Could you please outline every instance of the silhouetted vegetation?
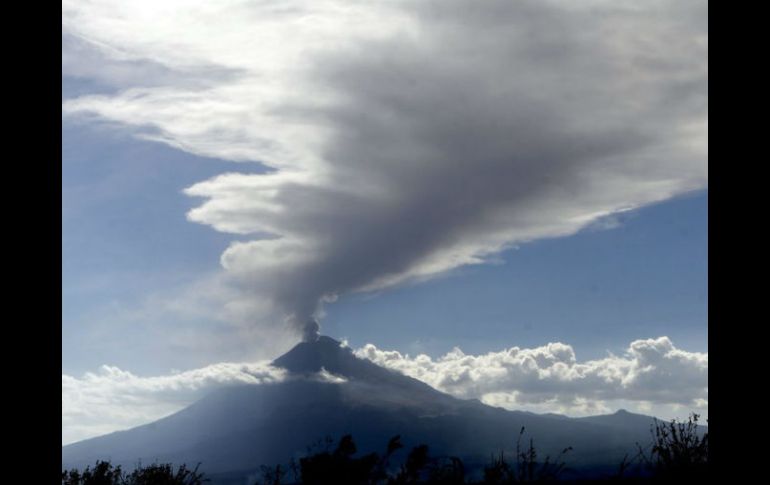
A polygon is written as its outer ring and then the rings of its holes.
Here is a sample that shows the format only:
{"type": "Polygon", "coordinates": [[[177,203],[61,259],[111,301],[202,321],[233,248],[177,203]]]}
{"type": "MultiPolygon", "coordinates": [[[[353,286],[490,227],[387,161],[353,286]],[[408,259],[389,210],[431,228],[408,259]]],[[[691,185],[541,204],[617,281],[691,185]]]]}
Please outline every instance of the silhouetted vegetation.
{"type": "Polygon", "coordinates": [[[329,446],[332,440],[326,439],[327,449],[300,459],[299,467],[291,464],[287,467],[262,467],[263,479],[255,485],[281,485],[289,469],[294,469],[296,482],[305,485],[404,485],[419,484],[432,485],[445,484],[449,485],[482,484],[499,485],[555,482],[566,467],[561,458],[572,449],[565,448],[553,463],[548,456],[540,463],[532,438],[527,449],[522,449],[522,440],[526,429],[522,428],[517,441],[515,461],[509,463],[503,452],[492,458],[491,462],[484,470],[484,479],[480,482],[467,481],[464,464],[460,458],[452,456],[431,457],[427,444],[413,447],[399,467],[389,468],[390,458],[403,446],[398,435],[391,438],[383,455],[372,453],[355,458],[356,448],[351,435],[343,436],[333,452],[329,446]]]}
{"type": "Polygon", "coordinates": [[[659,478],[682,483],[689,481],[704,479],[708,476],[708,433],[699,434],[698,427],[699,414],[692,413],[686,422],[678,422],[674,420],[667,423],[656,420],[651,428],[652,442],[646,450],[638,444],[640,460],[653,475],[659,478]]]}
{"type": "Polygon", "coordinates": [[[555,462],[551,462],[550,457],[546,457],[542,463],[537,462],[537,455],[533,439],[530,438],[528,449],[522,450],[521,442],[526,428],[522,427],[517,441],[515,466],[507,462],[502,451],[498,457],[493,457],[491,465],[485,467],[483,484],[496,485],[539,483],[556,481],[564,470],[566,465],[561,458],[573,449],[569,446],[563,450],[555,462]]]}
{"type": "Polygon", "coordinates": [[[62,485],[200,485],[209,481],[203,474],[198,472],[198,465],[192,470],[183,465],[176,469],[170,464],[153,464],[145,467],[139,466],[130,473],[125,473],[119,465],[114,467],[109,462],[100,461],[95,464],[94,468],[88,467],[81,472],[76,469],[62,472],[62,485]]]}
{"type": "Polygon", "coordinates": [[[357,450],[351,436],[346,434],[340,441],[336,449],[332,452],[324,452],[300,459],[300,471],[301,483],[311,485],[330,485],[336,483],[340,485],[367,483],[374,473],[380,459],[376,453],[371,453],[358,458],[353,457],[357,450]]]}
{"type": "MultiPolygon", "coordinates": [[[[287,465],[261,466],[261,479],[254,485],[440,485],[496,485],[550,483],[559,481],[567,467],[564,458],[573,448],[567,447],[553,461],[547,456],[540,462],[533,439],[529,439],[528,446],[522,447],[525,429],[521,428],[517,441],[515,458],[506,458],[504,451],[492,456],[479,482],[469,480],[463,463],[458,457],[448,456],[431,457],[427,444],[415,446],[397,466],[391,463],[397,452],[404,447],[399,436],[391,438],[382,454],[372,453],[356,456],[358,450],[351,435],[344,435],[335,446],[331,438],[317,442],[299,462],[293,460],[287,465]]],[[[577,483],[596,483],[610,480],[641,484],[668,483],[692,483],[708,478],[708,433],[698,430],[698,414],[692,414],[686,422],[661,422],[656,419],[651,427],[651,443],[645,447],[637,444],[637,454],[630,460],[627,455],[619,465],[617,475],[601,480],[581,480],[577,483]]],[[[62,485],[199,485],[209,481],[197,468],[190,470],[184,464],[175,470],[171,464],[156,464],[138,468],[127,474],[118,466],[114,467],[108,462],[101,461],[81,472],[75,469],[62,472],[62,485]]]]}

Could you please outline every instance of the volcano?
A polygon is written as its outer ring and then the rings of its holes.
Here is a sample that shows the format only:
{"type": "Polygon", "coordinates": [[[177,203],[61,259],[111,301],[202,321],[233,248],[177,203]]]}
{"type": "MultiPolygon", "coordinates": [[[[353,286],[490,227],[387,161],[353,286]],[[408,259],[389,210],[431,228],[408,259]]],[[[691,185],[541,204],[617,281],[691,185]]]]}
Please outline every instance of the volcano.
{"type": "Polygon", "coordinates": [[[217,484],[243,483],[263,465],[273,465],[302,457],[311,445],[327,437],[336,440],[346,434],[351,434],[360,452],[382,451],[390,438],[399,434],[406,448],[427,443],[432,456],[448,455],[461,457],[469,470],[487,464],[491,454],[514,450],[521,427],[526,428],[526,438],[533,438],[540,457],[555,457],[567,446],[574,448],[564,459],[576,476],[614,472],[626,453],[632,455],[638,443],[648,443],[653,418],[623,411],[610,415],[581,418],[507,410],[486,405],[477,400],[463,400],[438,391],[424,383],[355,356],[351,350],[332,338],[322,336],[315,341],[300,343],[271,364],[288,371],[288,378],[279,383],[229,386],[215,391],[177,413],[148,424],[67,445],[62,448],[62,468],[84,467],[104,459],[128,469],[139,463],[201,464],[201,469],[217,484]]]}

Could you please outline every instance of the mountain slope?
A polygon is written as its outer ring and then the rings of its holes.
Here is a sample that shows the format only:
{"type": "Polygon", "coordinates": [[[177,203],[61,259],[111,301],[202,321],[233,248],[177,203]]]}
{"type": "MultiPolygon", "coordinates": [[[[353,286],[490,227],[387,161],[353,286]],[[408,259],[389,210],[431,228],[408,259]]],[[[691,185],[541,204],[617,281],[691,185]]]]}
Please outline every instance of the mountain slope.
{"type": "Polygon", "coordinates": [[[460,455],[468,465],[486,463],[491,453],[514,450],[521,426],[526,427],[527,437],[533,437],[540,456],[555,456],[568,445],[574,448],[567,461],[575,469],[608,470],[616,466],[627,452],[633,452],[635,442],[647,442],[652,418],[623,412],[612,415],[578,419],[505,410],[485,405],[476,400],[460,400],[438,391],[419,381],[358,358],[332,338],[322,337],[315,342],[299,344],[272,364],[287,369],[292,378],[277,384],[232,386],[218,390],[177,413],[149,424],[68,445],[62,448],[63,467],[83,467],[103,458],[130,468],[138,462],[200,463],[207,475],[226,474],[240,479],[263,464],[283,463],[302,454],[313,443],[329,435],[335,439],[344,434],[351,433],[361,452],[381,451],[390,437],[399,434],[407,447],[427,442],[433,454],[460,455]],[[338,376],[333,382],[318,379],[321,371],[338,376]]]}

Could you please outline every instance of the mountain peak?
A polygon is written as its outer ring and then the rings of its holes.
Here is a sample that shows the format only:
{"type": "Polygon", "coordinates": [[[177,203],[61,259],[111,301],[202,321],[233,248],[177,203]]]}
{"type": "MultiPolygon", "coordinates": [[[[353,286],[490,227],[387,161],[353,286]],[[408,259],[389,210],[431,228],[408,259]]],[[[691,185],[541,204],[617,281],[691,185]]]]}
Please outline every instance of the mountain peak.
{"type": "Polygon", "coordinates": [[[358,360],[349,348],[343,346],[341,342],[327,336],[320,336],[312,341],[304,341],[299,343],[285,354],[273,361],[271,365],[283,368],[294,373],[311,373],[318,372],[323,368],[330,372],[345,374],[344,370],[351,365],[355,365],[358,360]]]}
{"type": "Polygon", "coordinates": [[[345,346],[340,342],[328,336],[319,336],[316,340],[299,342],[294,348],[272,362],[273,366],[283,368],[294,374],[312,374],[324,370],[334,375],[359,383],[367,383],[381,391],[388,388],[392,394],[393,389],[407,390],[412,397],[422,393],[434,397],[441,394],[443,400],[446,396],[423,382],[395,371],[381,367],[366,359],[357,357],[349,347],[345,346]]]}

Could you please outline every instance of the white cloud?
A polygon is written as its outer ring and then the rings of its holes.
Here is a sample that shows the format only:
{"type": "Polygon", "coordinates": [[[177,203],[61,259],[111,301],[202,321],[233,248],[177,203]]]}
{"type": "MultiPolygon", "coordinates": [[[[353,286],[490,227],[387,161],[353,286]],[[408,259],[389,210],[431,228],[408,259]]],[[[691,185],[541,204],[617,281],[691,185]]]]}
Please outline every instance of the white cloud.
{"type": "Polygon", "coordinates": [[[369,343],[356,351],[357,355],[425,382],[437,389],[462,398],[477,398],[488,404],[514,409],[528,409],[543,412],[560,412],[576,415],[595,414],[618,408],[619,403],[647,412],[654,409],[667,415],[677,409],[708,411],[708,354],[678,350],[666,336],[660,338],[633,341],[623,355],[579,362],[571,346],[561,343],[550,343],[544,346],[530,349],[516,347],[480,355],[466,355],[458,348],[437,359],[421,354],[414,357],[395,351],[384,351],[369,343]]]}
{"type": "Polygon", "coordinates": [[[462,265],[484,263],[506,248],[536,239],[569,235],[620,212],[707,186],[707,3],[703,1],[491,1],[480,7],[460,0],[351,3],[339,0],[271,2],[135,1],[104,0],[89,2],[63,2],[63,33],[109,61],[101,78],[92,63],[85,67],[68,57],[72,72],[114,82],[116,93],[83,95],[63,102],[64,115],[118,123],[145,137],[192,153],[240,162],[258,162],[274,170],[261,174],[229,173],[191,186],[186,193],[206,200],[188,214],[189,219],[227,233],[250,235],[253,240],[233,243],[222,256],[223,267],[237,277],[242,291],[268,302],[301,326],[326,301],[346,292],[379,289],[410,280],[427,278],[462,265]],[[115,65],[141,65],[144,81],[115,73],[115,65]]]}
{"type": "Polygon", "coordinates": [[[62,374],[62,443],[64,444],[122,429],[138,426],[180,410],[216,387],[232,384],[261,384],[279,382],[285,378],[285,371],[270,366],[268,361],[248,364],[220,363],[189,371],[162,376],[141,377],[113,366],[104,365],[95,373],[87,373],[79,378],[62,374]]]}
{"type": "Polygon", "coordinates": [[[250,363],[219,363],[183,372],[172,372],[167,375],[145,377],[137,375],[114,366],[104,365],[96,372],[89,372],[80,377],[62,374],[62,445],[119,430],[126,429],[148,423],[178,411],[219,387],[238,384],[259,385],[279,383],[291,378],[313,379],[336,384],[347,382],[344,378],[334,375],[323,369],[315,376],[304,377],[290,376],[285,370],[271,366],[269,360],[250,363]]]}

